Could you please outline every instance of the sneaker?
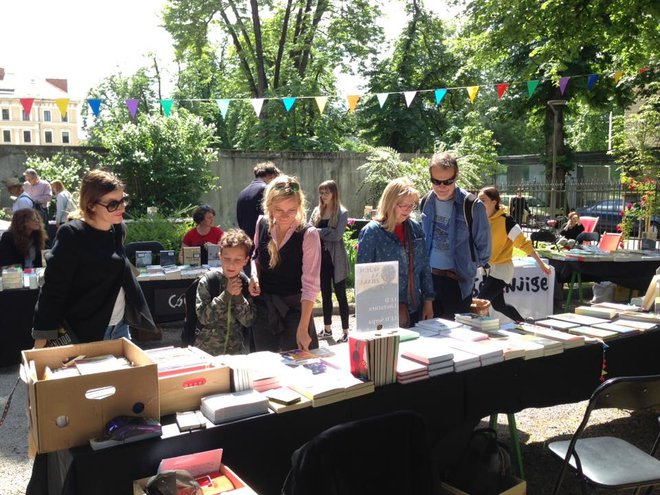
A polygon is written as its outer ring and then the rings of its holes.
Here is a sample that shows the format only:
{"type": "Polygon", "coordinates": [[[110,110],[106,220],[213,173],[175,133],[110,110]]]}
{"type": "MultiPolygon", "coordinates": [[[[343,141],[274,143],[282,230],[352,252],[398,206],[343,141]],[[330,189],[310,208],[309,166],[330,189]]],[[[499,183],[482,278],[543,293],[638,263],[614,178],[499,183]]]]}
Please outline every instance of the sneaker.
{"type": "Polygon", "coordinates": [[[341,337],[339,337],[336,341],[336,343],[344,343],[348,341],[348,335],[347,333],[343,333],[341,337]]]}
{"type": "Polygon", "coordinates": [[[331,330],[324,330],[317,334],[317,336],[321,339],[327,339],[332,337],[332,335],[333,335],[331,330]]]}

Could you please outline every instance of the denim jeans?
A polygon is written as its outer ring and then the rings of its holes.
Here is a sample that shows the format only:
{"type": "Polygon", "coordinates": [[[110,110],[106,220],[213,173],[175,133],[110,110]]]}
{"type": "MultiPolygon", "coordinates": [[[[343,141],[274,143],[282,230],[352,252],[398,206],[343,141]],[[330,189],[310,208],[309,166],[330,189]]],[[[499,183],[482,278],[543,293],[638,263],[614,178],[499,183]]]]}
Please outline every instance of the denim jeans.
{"type": "Polygon", "coordinates": [[[109,340],[118,339],[124,337],[130,340],[131,339],[130,328],[123,318],[120,322],[115,325],[108,326],[105,332],[103,340],[109,340]]]}

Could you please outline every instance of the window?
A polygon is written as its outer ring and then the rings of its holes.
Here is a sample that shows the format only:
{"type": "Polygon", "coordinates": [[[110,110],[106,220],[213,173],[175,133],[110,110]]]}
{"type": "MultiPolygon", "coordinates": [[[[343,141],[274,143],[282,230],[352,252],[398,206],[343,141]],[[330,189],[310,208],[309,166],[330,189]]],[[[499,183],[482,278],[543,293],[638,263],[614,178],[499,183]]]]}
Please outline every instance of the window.
{"type": "Polygon", "coordinates": [[[9,130],[3,130],[3,142],[6,143],[10,143],[11,141],[11,131],[9,130]]]}
{"type": "Polygon", "coordinates": [[[10,118],[10,114],[9,109],[3,108],[2,111],[2,120],[9,120],[10,118]]]}
{"type": "Polygon", "coordinates": [[[22,110],[22,120],[24,121],[28,121],[29,119],[30,121],[29,116],[25,111],[26,110],[22,110]]]}
{"type": "Polygon", "coordinates": [[[43,119],[44,121],[49,122],[51,121],[51,111],[49,110],[44,110],[43,119]]]}
{"type": "Polygon", "coordinates": [[[53,142],[53,135],[52,131],[48,130],[44,132],[44,140],[46,144],[52,144],[53,142]]]}
{"type": "Polygon", "coordinates": [[[27,130],[26,130],[24,131],[23,132],[23,142],[26,143],[31,143],[31,131],[27,130]]]}
{"type": "Polygon", "coordinates": [[[61,118],[61,122],[68,122],[68,112],[66,115],[62,115],[61,118]]]}
{"type": "Polygon", "coordinates": [[[62,144],[69,144],[70,142],[70,136],[69,131],[62,131],[62,144]]]}

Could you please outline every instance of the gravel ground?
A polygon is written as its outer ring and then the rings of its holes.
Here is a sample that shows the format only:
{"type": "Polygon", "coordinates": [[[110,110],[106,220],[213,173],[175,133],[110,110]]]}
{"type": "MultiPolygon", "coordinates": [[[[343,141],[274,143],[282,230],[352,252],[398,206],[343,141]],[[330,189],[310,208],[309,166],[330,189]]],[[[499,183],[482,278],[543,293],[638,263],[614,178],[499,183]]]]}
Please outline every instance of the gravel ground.
{"type": "MultiPolygon", "coordinates": [[[[586,402],[541,409],[527,409],[515,414],[523,450],[523,456],[529,494],[538,495],[550,494],[560,463],[549,451],[545,445],[551,440],[568,438],[577,427],[586,408],[586,402]]],[[[15,495],[24,494],[31,472],[32,464],[27,455],[26,387],[21,383],[18,387],[5,422],[0,428],[0,495],[15,495]]],[[[648,450],[656,435],[658,426],[656,416],[649,413],[630,414],[624,411],[603,410],[593,413],[588,435],[602,435],[605,429],[630,441],[639,447],[648,450]]],[[[18,367],[0,368],[0,410],[4,406],[17,377],[18,367]]],[[[140,343],[144,347],[156,347],[178,342],[180,331],[178,326],[163,327],[163,340],[140,343]]],[[[564,481],[561,494],[571,495],[580,493],[576,479],[569,474],[564,481]]],[[[505,415],[499,415],[498,433],[504,442],[508,443],[508,428],[505,415]]],[[[339,337],[341,333],[339,318],[335,317],[333,323],[334,336],[339,337]]],[[[318,330],[322,327],[322,317],[314,319],[318,330]]],[[[653,493],[660,494],[657,488],[653,493]]],[[[351,325],[355,324],[352,316],[351,325]]]]}

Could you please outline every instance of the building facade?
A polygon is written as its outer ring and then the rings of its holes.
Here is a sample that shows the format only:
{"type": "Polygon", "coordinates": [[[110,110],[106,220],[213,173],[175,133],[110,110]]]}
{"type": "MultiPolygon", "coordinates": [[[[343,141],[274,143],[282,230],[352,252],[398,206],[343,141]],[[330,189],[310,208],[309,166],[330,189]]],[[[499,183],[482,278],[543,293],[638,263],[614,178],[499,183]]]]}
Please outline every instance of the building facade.
{"type": "Polygon", "coordinates": [[[79,103],[68,98],[68,83],[66,79],[41,79],[25,77],[10,73],[0,67],[0,145],[34,145],[45,146],[80,145],[78,131],[79,103]],[[30,111],[26,113],[25,107],[31,104],[30,111]]]}

